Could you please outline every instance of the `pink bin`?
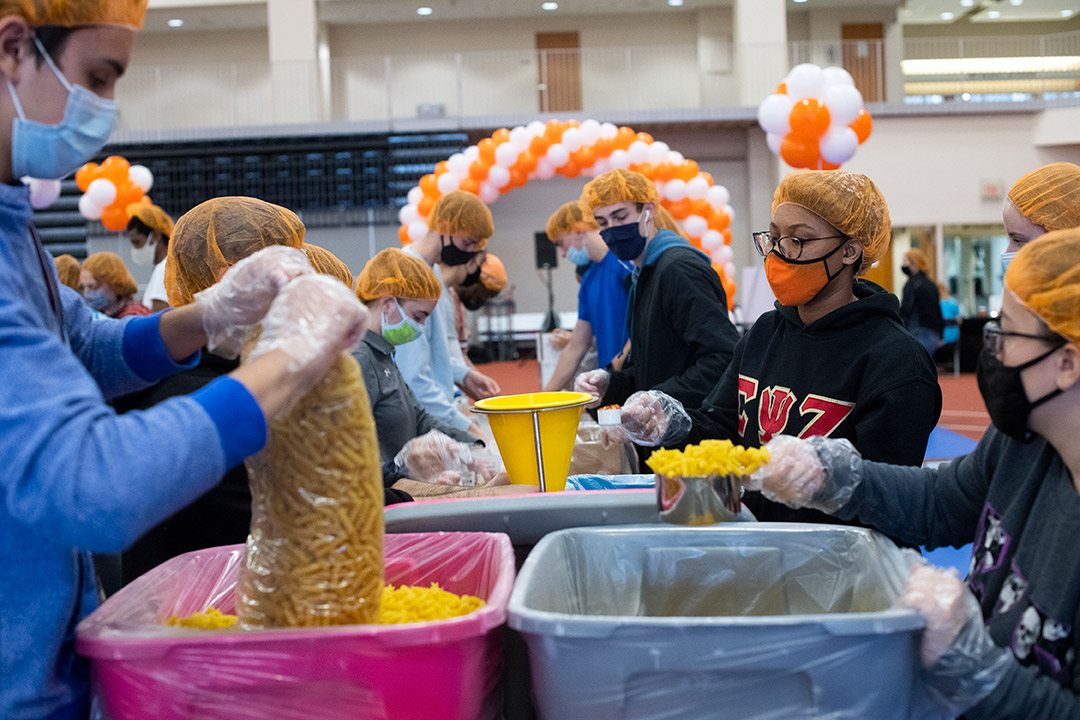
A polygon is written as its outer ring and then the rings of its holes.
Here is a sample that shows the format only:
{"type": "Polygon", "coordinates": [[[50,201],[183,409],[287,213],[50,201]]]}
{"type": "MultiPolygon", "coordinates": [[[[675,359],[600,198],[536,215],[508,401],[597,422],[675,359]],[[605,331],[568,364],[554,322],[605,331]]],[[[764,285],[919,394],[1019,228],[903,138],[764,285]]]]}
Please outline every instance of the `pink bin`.
{"type": "Polygon", "coordinates": [[[92,660],[95,689],[110,720],[337,720],[435,718],[471,720],[497,718],[500,702],[501,642],[499,628],[506,621],[508,600],[514,580],[513,552],[507,535],[488,533],[417,533],[385,536],[386,580],[391,583],[426,586],[435,581],[448,591],[482,597],[487,606],[462,618],[397,626],[359,625],[330,628],[246,632],[189,630],[161,625],[170,614],[186,615],[213,606],[231,614],[235,608],[234,588],[244,549],[240,544],[184,554],[159,566],[116,594],[77,626],[77,651],[92,660]]]}

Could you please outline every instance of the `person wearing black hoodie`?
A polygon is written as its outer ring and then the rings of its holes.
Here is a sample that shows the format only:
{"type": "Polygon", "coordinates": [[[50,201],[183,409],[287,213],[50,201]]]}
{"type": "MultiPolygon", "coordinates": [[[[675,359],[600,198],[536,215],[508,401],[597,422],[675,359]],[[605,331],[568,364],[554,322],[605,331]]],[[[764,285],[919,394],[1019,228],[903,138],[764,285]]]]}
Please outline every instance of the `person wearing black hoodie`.
{"type": "MultiPolygon", "coordinates": [[[[627,400],[623,413],[640,421],[636,426],[652,428],[653,437],[637,438],[667,446],[695,443],[708,438],[726,438],[745,446],[758,447],[777,435],[824,436],[849,439],[866,459],[904,465],[921,465],[929,436],[941,412],[941,396],[932,359],[902,325],[897,298],[860,276],[889,249],[891,229],[885,200],[874,184],[863,175],[841,171],[814,171],[788,175],[775,192],[770,230],[754,234],[757,250],[764,256],[767,277],[778,300],[774,311],[762,315],[735,348],[734,357],[726,372],[701,405],[684,408],[646,392],[627,400]]],[[[743,500],[759,520],[838,523],[836,519],[812,509],[792,509],[748,491],[743,500]]]]}
{"type": "Polygon", "coordinates": [[[904,254],[901,270],[909,278],[903,288],[901,303],[901,318],[906,328],[926,349],[932,355],[942,343],[944,321],[940,305],[941,299],[939,288],[931,276],[929,259],[924,252],[915,247],[904,254]]]}

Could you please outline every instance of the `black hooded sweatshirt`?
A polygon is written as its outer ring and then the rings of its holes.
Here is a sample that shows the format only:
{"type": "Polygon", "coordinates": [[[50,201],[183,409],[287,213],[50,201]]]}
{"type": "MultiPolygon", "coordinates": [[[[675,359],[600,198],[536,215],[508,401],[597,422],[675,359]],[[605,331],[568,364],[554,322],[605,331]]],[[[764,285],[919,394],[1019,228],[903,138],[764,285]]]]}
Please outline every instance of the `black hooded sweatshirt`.
{"type": "MultiPolygon", "coordinates": [[[[687,444],[707,438],[725,438],[746,446],[758,447],[779,433],[804,437],[818,435],[849,439],[867,460],[903,465],[921,465],[928,439],[941,413],[941,394],[934,365],[923,347],[902,327],[897,298],[869,281],[857,280],[853,289],[857,300],[808,325],[803,325],[796,307],[776,305],[776,310],[762,315],[736,346],[731,364],[699,410],[688,410],[694,422],[687,444]]],[[[759,520],[838,523],[837,519],[811,509],[794,509],[766,500],[758,493],[747,493],[743,500],[759,520]]]]}

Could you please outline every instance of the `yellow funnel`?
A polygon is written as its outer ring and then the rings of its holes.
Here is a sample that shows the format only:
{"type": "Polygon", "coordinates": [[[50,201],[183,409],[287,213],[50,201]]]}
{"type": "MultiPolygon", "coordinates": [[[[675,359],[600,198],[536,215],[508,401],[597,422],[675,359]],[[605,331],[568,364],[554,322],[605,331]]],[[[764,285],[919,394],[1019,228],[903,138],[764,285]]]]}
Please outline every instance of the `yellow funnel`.
{"type": "Polygon", "coordinates": [[[589,394],[574,392],[543,392],[496,397],[478,401],[472,411],[488,415],[491,430],[498,446],[511,483],[539,485],[545,491],[564,491],[581,410],[593,398],[589,394]],[[538,453],[543,459],[542,464],[537,461],[538,453]]]}

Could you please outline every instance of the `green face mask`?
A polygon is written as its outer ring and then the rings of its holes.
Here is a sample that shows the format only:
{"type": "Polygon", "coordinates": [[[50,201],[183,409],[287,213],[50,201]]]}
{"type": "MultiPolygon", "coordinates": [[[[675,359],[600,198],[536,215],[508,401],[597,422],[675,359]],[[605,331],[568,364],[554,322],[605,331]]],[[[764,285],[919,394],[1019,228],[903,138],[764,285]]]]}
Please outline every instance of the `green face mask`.
{"type": "Polygon", "coordinates": [[[391,345],[398,346],[415,340],[421,336],[423,331],[423,326],[407,316],[400,304],[395,297],[395,303],[402,319],[396,323],[390,323],[384,311],[382,315],[382,335],[391,345]]]}

